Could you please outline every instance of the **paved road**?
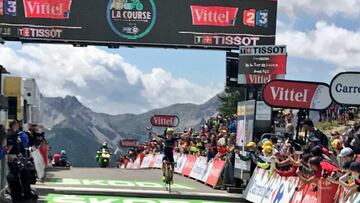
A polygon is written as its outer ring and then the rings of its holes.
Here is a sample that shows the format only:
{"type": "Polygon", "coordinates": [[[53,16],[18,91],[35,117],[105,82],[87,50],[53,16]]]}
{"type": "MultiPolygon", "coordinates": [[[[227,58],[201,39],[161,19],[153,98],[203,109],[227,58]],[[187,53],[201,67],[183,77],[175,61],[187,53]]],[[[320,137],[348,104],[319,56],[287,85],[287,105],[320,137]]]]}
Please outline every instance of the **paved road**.
{"type": "MultiPolygon", "coordinates": [[[[108,169],[94,168],[73,168],[69,169],[54,169],[47,172],[47,180],[43,183],[38,183],[35,187],[42,198],[40,202],[44,202],[46,198],[48,202],[58,203],[53,199],[62,200],[58,202],[110,202],[122,203],[124,198],[131,198],[135,197],[140,198],[158,198],[155,202],[150,199],[142,199],[140,203],[148,201],[151,203],[161,203],[162,200],[187,199],[190,203],[194,202],[190,199],[214,201],[237,202],[244,202],[239,194],[230,194],[225,191],[214,189],[209,186],[192,179],[175,174],[174,180],[173,191],[171,194],[165,191],[163,183],[161,181],[161,170],[156,169],[136,170],[116,169],[112,168],[108,169]],[[78,195],[76,196],[59,196],[57,195],[78,195]],[[89,198],[97,198],[96,201],[94,199],[90,201],[89,198]],[[73,200],[66,198],[79,198],[73,200]],[[119,199],[108,199],[106,198],[121,198],[119,199]]],[[[197,203],[203,203],[200,201],[197,203]]],[[[187,201],[182,202],[187,203],[187,201]]]]}

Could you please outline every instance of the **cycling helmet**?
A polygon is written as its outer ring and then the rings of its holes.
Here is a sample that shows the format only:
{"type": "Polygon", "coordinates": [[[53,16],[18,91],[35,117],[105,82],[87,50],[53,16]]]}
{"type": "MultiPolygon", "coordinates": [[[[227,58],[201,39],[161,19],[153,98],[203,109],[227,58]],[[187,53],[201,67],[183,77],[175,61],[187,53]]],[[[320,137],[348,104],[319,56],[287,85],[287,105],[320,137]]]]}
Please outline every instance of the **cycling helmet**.
{"type": "Polygon", "coordinates": [[[167,128],[166,133],[167,134],[173,134],[174,133],[174,129],[172,128],[167,128]]]}
{"type": "Polygon", "coordinates": [[[61,152],[59,152],[63,155],[67,153],[66,152],[65,150],[61,150],[61,152]]]}
{"type": "Polygon", "coordinates": [[[103,147],[107,147],[108,145],[108,143],[107,142],[103,142],[103,147]]]}

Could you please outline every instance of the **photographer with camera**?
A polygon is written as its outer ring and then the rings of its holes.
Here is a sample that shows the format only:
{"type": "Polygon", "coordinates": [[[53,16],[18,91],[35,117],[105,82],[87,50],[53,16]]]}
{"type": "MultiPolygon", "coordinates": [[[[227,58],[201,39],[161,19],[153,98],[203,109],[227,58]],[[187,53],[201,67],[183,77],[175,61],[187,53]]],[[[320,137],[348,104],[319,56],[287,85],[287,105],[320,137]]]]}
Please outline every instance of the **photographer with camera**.
{"type": "Polygon", "coordinates": [[[28,161],[26,155],[26,149],[22,143],[22,139],[18,132],[19,132],[20,128],[20,122],[15,120],[10,123],[10,128],[7,134],[7,151],[9,171],[7,178],[11,194],[12,202],[22,202],[26,200],[32,199],[36,199],[37,195],[32,194],[31,188],[30,186],[32,178],[31,177],[31,173],[27,167],[28,161]]]}

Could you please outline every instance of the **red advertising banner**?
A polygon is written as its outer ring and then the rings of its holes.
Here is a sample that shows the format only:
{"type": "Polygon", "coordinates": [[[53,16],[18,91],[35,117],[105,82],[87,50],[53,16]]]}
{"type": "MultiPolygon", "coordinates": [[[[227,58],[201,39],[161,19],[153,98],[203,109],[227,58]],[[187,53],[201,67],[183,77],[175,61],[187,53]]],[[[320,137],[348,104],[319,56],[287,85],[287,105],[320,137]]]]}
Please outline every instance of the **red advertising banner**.
{"type": "Polygon", "coordinates": [[[123,147],[129,148],[138,146],[138,140],[134,139],[122,139],[124,140],[120,140],[119,144],[122,148],[123,147]]]}
{"type": "Polygon", "coordinates": [[[196,161],[197,157],[194,155],[189,155],[187,158],[187,160],[184,167],[182,171],[182,174],[186,176],[189,176],[196,161]]]}
{"type": "Polygon", "coordinates": [[[323,178],[320,178],[322,179],[318,182],[320,183],[319,185],[318,202],[322,203],[333,202],[338,188],[338,185],[332,183],[323,178]]]}
{"type": "Polygon", "coordinates": [[[174,127],[178,126],[178,125],[180,121],[178,117],[174,115],[153,115],[150,120],[152,125],[158,127],[174,127]]]}
{"type": "Polygon", "coordinates": [[[197,25],[218,26],[235,26],[235,22],[238,10],[238,8],[236,7],[230,7],[210,6],[206,6],[190,5],[191,9],[193,25],[197,25]]]}
{"type": "Polygon", "coordinates": [[[327,108],[331,105],[332,101],[329,91],[329,85],[324,83],[306,82],[301,81],[279,80],[273,80],[264,85],[263,90],[263,97],[266,104],[272,107],[285,108],[307,109],[316,110],[322,110],[327,108]]]}
{"type": "Polygon", "coordinates": [[[216,186],[223,170],[225,165],[225,161],[224,161],[220,159],[216,159],[215,161],[214,159],[213,167],[207,180],[206,183],[214,187],[216,186]]]}
{"type": "Polygon", "coordinates": [[[69,17],[72,1],[73,0],[23,0],[25,15],[26,18],[35,18],[54,19],[68,19],[69,17]]]}
{"type": "Polygon", "coordinates": [[[309,184],[311,185],[306,185],[300,190],[295,192],[291,201],[289,202],[292,203],[318,203],[317,194],[313,189],[316,185],[314,184],[309,184]]]}

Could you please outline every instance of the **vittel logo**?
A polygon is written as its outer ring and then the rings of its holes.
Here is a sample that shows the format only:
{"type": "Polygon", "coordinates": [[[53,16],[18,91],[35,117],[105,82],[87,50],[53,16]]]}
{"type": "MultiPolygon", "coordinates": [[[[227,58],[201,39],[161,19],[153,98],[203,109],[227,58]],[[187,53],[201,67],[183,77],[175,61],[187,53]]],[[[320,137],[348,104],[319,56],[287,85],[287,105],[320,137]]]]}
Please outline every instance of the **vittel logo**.
{"type": "Polygon", "coordinates": [[[332,101],[329,92],[329,87],[327,84],[310,82],[293,81],[281,80],[273,80],[264,85],[263,94],[264,100],[269,106],[276,107],[293,108],[297,108],[317,110],[322,110],[327,108],[331,105],[332,101]]]}
{"type": "Polygon", "coordinates": [[[238,8],[230,7],[208,6],[201,6],[193,5],[189,7],[191,7],[191,11],[192,15],[193,25],[199,25],[220,26],[234,26],[235,24],[236,17],[238,10],[238,8]]]}
{"type": "Polygon", "coordinates": [[[68,19],[69,17],[72,0],[23,0],[25,12],[25,17],[28,18],[40,18],[59,19],[68,19]]]}
{"type": "Polygon", "coordinates": [[[154,126],[163,127],[176,127],[179,123],[179,118],[177,116],[171,115],[153,115],[150,120],[152,125],[154,126]]]}

